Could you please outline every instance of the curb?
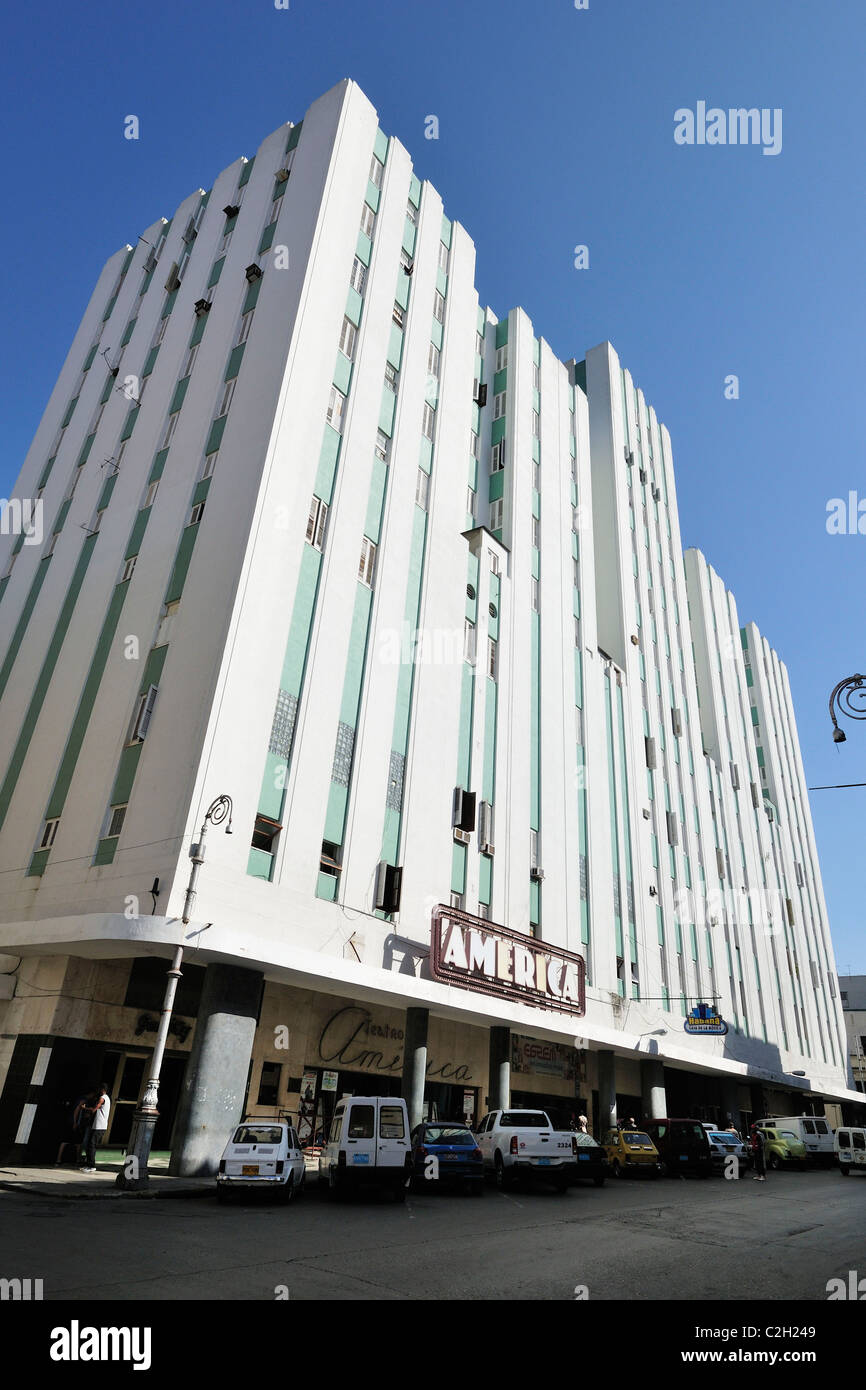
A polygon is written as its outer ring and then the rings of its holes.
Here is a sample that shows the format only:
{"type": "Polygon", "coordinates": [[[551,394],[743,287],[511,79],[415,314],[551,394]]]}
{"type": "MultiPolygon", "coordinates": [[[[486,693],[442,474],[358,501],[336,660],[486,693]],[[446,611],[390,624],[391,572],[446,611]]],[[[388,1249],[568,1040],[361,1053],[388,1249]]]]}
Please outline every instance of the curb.
{"type": "Polygon", "coordinates": [[[141,1190],[125,1190],[112,1187],[107,1191],[93,1191],[71,1192],[61,1190],[57,1192],[46,1192],[43,1187],[19,1181],[14,1182],[0,1181],[0,1189],[12,1192],[58,1200],[87,1201],[91,1200],[132,1199],[154,1200],[168,1198],[201,1198],[215,1195],[215,1188],[207,1187],[158,1188],[141,1190]]]}

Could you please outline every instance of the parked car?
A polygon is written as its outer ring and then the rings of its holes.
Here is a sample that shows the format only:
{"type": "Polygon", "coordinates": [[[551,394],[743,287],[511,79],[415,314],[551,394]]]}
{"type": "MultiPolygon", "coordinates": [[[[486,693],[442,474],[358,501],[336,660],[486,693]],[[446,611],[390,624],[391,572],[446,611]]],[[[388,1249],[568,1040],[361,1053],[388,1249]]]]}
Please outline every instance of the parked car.
{"type": "Polygon", "coordinates": [[[670,1176],[691,1172],[707,1179],[713,1171],[707,1134],[700,1121],[686,1118],[662,1118],[646,1121],[645,1130],[658,1151],[662,1172],[670,1176]]]}
{"type": "Polygon", "coordinates": [[[504,1189],[521,1180],[538,1179],[549,1182],[562,1193],[577,1176],[578,1139],[583,1136],[567,1131],[555,1131],[546,1111],[515,1109],[506,1111],[493,1111],[484,1117],[475,1133],[482,1154],[485,1171],[493,1176],[498,1186],[504,1189]]]}
{"type": "Polygon", "coordinates": [[[866,1174],[866,1129],[857,1127],[845,1126],[836,1131],[834,1142],[840,1173],[844,1176],[848,1176],[853,1166],[866,1174]]]}
{"type": "Polygon", "coordinates": [[[583,1180],[591,1180],[596,1187],[602,1187],[611,1170],[606,1151],[590,1134],[577,1131],[573,1136],[576,1162],[572,1182],[583,1180]]]}
{"type": "Polygon", "coordinates": [[[626,1129],[611,1129],[604,1135],[602,1141],[612,1174],[616,1179],[631,1174],[636,1176],[642,1173],[654,1178],[659,1176],[661,1169],[659,1152],[649,1135],[642,1131],[626,1129]]]}
{"type": "Polygon", "coordinates": [[[808,1161],[805,1145],[792,1130],[777,1129],[761,1122],[757,1127],[762,1133],[764,1140],[764,1155],[766,1166],[774,1171],[783,1166],[799,1167],[804,1168],[808,1161]]]}
{"type": "Polygon", "coordinates": [[[769,1126],[778,1130],[790,1131],[805,1147],[808,1161],[816,1165],[832,1166],[835,1161],[834,1137],[832,1128],[827,1120],[820,1116],[796,1116],[794,1117],[768,1117],[758,1123],[763,1126],[769,1126]]]}
{"type": "Polygon", "coordinates": [[[320,1158],[320,1181],[325,1181],[332,1196],[341,1197],[365,1188],[375,1187],[388,1191],[395,1201],[404,1201],[412,1174],[408,1114],[405,1100],[397,1097],[346,1096],[337,1103],[331,1123],[327,1142],[320,1158]]]}
{"type": "Polygon", "coordinates": [[[433,1190],[460,1185],[477,1196],[482,1196],[484,1191],[484,1169],[481,1151],[470,1128],[463,1122],[428,1121],[417,1126],[411,1137],[413,1174],[412,1183],[414,1190],[433,1190]]]}
{"type": "Polygon", "coordinates": [[[218,1201],[225,1202],[231,1194],[239,1191],[270,1190],[283,1201],[287,1202],[303,1191],[305,1182],[305,1162],[296,1131],[287,1121],[264,1121],[246,1120],[235,1129],[224,1150],[219,1166],[216,1180],[218,1201]]]}
{"type": "Polygon", "coordinates": [[[748,1169],[752,1162],[752,1156],[749,1148],[737,1135],[730,1131],[708,1130],[707,1135],[710,1147],[711,1160],[714,1167],[723,1168],[729,1158],[734,1155],[743,1169],[748,1169]]]}

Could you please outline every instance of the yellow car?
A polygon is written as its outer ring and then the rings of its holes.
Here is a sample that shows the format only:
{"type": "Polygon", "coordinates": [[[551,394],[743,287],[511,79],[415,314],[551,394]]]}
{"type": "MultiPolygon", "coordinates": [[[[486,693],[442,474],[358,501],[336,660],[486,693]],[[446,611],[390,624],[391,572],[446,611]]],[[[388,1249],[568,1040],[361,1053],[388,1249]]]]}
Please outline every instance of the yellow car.
{"type": "Polygon", "coordinates": [[[808,1157],[805,1144],[790,1130],[772,1128],[762,1124],[758,1126],[764,1138],[764,1155],[766,1167],[774,1171],[783,1166],[797,1166],[803,1168],[807,1165],[808,1157]]]}
{"type": "Polygon", "coordinates": [[[629,1173],[637,1174],[643,1172],[654,1178],[660,1176],[660,1154],[647,1133],[625,1128],[607,1131],[602,1140],[614,1177],[620,1178],[629,1173]]]}

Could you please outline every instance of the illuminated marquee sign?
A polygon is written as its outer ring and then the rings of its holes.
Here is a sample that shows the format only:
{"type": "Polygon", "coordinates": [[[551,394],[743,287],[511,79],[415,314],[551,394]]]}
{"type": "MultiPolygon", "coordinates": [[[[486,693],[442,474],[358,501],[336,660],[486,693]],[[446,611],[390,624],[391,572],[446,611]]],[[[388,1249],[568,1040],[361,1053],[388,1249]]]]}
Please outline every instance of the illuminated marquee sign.
{"type": "Polygon", "coordinates": [[[461,987],[550,1009],[583,1016],[585,1010],[585,962],[579,955],[526,936],[441,904],[434,909],[432,917],[431,968],[434,978],[461,987]]]}

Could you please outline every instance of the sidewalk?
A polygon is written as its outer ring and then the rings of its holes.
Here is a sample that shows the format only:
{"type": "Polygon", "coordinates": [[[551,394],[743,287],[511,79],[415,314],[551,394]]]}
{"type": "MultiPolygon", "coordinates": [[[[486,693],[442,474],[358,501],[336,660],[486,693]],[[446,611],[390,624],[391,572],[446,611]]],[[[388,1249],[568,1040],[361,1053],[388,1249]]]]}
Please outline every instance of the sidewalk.
{"type": "Polygon", "coordinates": [[[0,1188],[23,1195],[38,1195],[58,1199],[77,1199],[195,1197],[214,1195],[216,1186],[214,1178],[184,1178],[171,1175],[167,1172],[169,1154],[152,1154],[148,1169],[150,1178],[147,1188],[140,1190],[125,1190],[115,1185],[116,1176],[122,1169],[121,1154],[111,1151],[101,1160],[97,1158],[95,1174],[86,1174],[70,1165],[40,1167],[0,1168],[0,1188]]]}

